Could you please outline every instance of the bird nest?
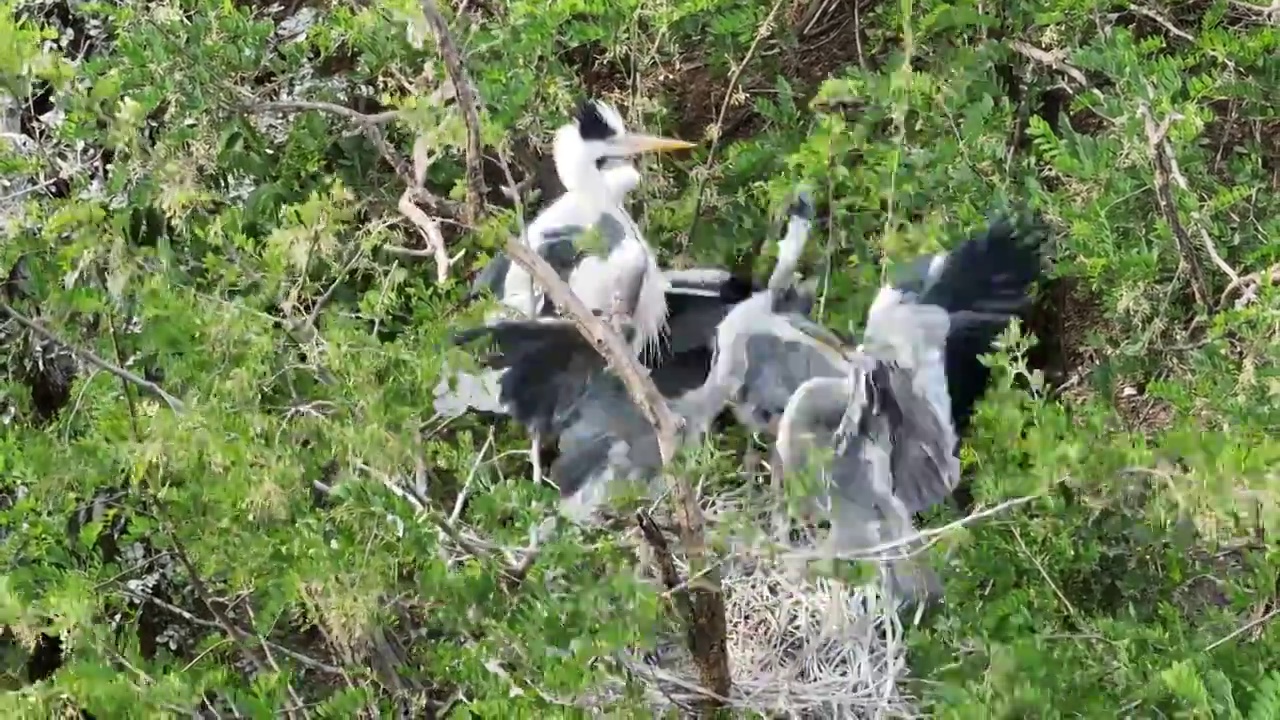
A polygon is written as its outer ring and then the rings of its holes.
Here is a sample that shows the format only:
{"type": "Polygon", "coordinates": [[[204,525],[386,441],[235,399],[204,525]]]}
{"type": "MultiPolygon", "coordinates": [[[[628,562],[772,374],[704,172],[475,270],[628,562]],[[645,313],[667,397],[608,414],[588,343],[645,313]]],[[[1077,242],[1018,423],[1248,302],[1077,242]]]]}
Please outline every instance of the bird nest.
{"type": "MultiPolygon", "coordinates": [[[[913,717],[913,702],[904,689],[907,673],[904,629],[897,609],[882,591],[878,580],[862,586],[850,586],[837,580],[811,576],[804,571],[752,551],[746,541],[734,542],[721,567],[721,580],[726,596],[727,643],[732,677],[731,708],[768,717],[807,718],[913,717]]],[[[665,638],[658,651],[642,658],[634,655],[623,658],[623,664],[644,688],[655,712],[691,707],[704,697],[695,667],[682,637],[665,638]]],[[[707,513],[707,529],[714,533],[717,525],[742,527],[741,500],[731,497],[715,498],[707,513]]],[[[786,544],[796,551],[815,548],[817,531],[809,530],[798,542],[792,532],[786,544]]],[[[688,577],[687,567],[680,567],[682,577],[688,577]]]]}

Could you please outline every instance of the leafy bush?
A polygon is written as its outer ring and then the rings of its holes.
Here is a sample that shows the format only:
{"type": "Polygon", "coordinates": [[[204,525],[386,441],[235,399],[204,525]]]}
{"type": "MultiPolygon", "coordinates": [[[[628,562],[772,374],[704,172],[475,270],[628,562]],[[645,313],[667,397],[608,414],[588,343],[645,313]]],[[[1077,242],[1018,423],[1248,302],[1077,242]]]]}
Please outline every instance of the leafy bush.
{"type": "MultiPolygon", "coordinates": [[[[1042,0],[999,8],[969,0],[888,3],[468,2],[451,18],[481,99],[487,215],[464,227],[466,129],[418,3],[32,2],[0,3],[4,189],[4,372],[0,385],[0,553],[8,716],[45,718],[72,706],[103,717],[179,714],[304,715],[571,715],[618,672],[607,659],[622,648],[651,645],[665,624],[664,600],[638,579],[619,536],[562,530],[525,552],[555,503],[555,491],[530,481],[517,432],[480,418],[431,416],[432,388],[462,358],[444,349],[450,328],[478,317],[462,300],[466,279],[519,224],[501,185],[534,189],[527,216],[557,190],[540,155],[574,99],[586,91],[616,101],[634,125],[715,139],[713,147],[647,170],[636,215],[671,262],[753,263],[753,241],[771,232],[770,213],[797,182],[810,182],[824,202],[824,320],[841,330],[858,324],[887,264],[950,245],[998,207],[1031,203],[1056,227],[1056,280],[1043,290],[1033,346],[1016,336],[994,358],[999,378],[963,452],[980,504],[1035,494],[1041,498],[946,535],[948,605],[912,634],[912,674],[923,711],[948,717],[1097,716],[1275,717],[1277,704],[1277,522],[1280,271],[1280,37],[1274,10],[1235,0],[1146,6],[1042,0]],[[416,163],[426,166],[425,188],[413,196],[461,256],[440,280],[426,242],[397,206],[416,163]]],[[[612,712],[642,712],[634,687],[607,700],[612,712]]]]}

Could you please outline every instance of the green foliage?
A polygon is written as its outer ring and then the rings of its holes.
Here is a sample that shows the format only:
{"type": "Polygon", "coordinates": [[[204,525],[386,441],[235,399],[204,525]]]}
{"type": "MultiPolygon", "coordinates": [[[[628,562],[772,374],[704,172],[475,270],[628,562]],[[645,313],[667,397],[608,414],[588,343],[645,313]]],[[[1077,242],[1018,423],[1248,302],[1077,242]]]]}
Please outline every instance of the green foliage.
{"type": "MultiPolygon", "coordinates": [[[[0,270],[25,259],[29,285],[4,284],[9,304],[62,339],[177,395],[184,412],[64,352],[10,318],[0,318],[0,593],[6,717],[51,717],[74,705],[102,717],[162,716],[236,707],[243,716],[273,716],[298,705],[323,718],[453,706],[455,716],[570,716],[611,675],[616,651],[650,645],[667,621],[665,602],[635,576],[631,551],[614,535],[559,529],[517,586],[504,576],[554,505],[555,491],[530,482],[518,432],[469,417],[446,421],[428,410],[452,326],[475,319],[460,303],[465,279],[517,225],[515,210],[497,208],[475,229],[444,223],[451,252],[466,251],[442,283],[395,205],[405,185],[358,122],[288,102],[330,102],[368,114],[401,109],[378,133],[407,163],[416,138],[427,138],[426,188],[444,206],[463,198],[463,120],[434,93],[445,74],[417,2],[300,4],[293,16],[247,3],[185,0],[165,3],[0,3],[0,95],[6,95],[0,174],[34,181],[3,188],[0,270]],[[62,639],[63,668],[31,684],[24,663],[41,632],[62,639]],[[481,552],[463,552],[442,526],[457,527],[481,552]]],[[[1000,8],[970,0],[863,4],[856,49],[843,15],[801,23],[821,3],[795,4],[742,70],[714,163],[701,151],[646,168],[636,215],[670,261],[727,264],[750,256],[797,182],[816,188],[826,231],[812,267],[824,277],[823,320],[838,330],[857,328],[887,265],[954,244],[998,209],[1034,205],[1054,226],[1057,283],[1043,304],[1054,322],[1013,330],[992,359],[996,379],[962,453],[980,503],[1041,496],[943,537],[934,556],[946,569],[948,606],[912,635],[912,664],[925,710],[949,718],[1104,716],[1262,718],[1280,717],[1276,591],[1280,415],[1280,298],[1267,272],[1280,263],[1280,32],[1242,2],[1154,5],[1147,14],[1102,4],[1043,0],[1000,8]],[[1210,242],[1234,273],[1264,280],[1236,285],[1205,252],[1210,242]],[[1152,153],[1173,161],[1159,189],[1152,153]],[[1153,144],[1143,113],[1169,130],[1153,144]]],[[[452,18],[481,98],[484,142],[515,155],[517,179],[584,91],[618,100],[632,125],[693,136],[709,126],[771,3],[515,1],[452,18]]],[[[727,453],[698,460],[711,486],[733,485],[737,460],[727,453]]],[[[645,712],[632,688],[606,708],[615,714],[645,712]]],[[[842,578],[861,568],[824,567],[842,578]]]]}

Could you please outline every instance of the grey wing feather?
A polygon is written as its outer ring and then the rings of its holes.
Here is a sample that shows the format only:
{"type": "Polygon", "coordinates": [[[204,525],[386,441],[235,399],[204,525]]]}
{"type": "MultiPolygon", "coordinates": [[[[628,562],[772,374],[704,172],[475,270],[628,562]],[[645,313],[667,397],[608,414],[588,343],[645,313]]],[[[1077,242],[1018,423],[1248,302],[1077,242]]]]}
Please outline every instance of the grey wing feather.
{"type": "Polygon", "coordinates": [[[891,465],[893,469],[893,492],[912,515],[942,502],[951,494],[959,480],[959,462],[953,453],[956,439],[948,418],[942,418],[927,398],[916,391],[910,374],[902,369],[881,364],[873,375],[874,381],[881,385],[885,404],[893,415],[891,465]]]}
{"type": "Polygon", "coordinates": [[[767,426],[773,418],[781,415],[791,397],[802,384],[813,377],[839,377],[843,372],[813,347],[800,342],[785,340],[775,335],[760,333],[749,336],[746,342],[747,367],[740,404],[752,411],[756,421],[767,426]]]}
{"type": "Polygon", "coordinates": [[[582,338],[570,322],[558,321],[506,321],[457,333],[454,341],[464,345],[483,338],[490,339],[496,346],[496,352],[480,358],[487,367],[507,368],[501,382],[501,400],[515,419],[534,432],[559,436],[560,455],[549,471],[565,498],[587,489],[593,495],[597,483],[604,484],[614,477],[648,477],[662,466],[656,436],[640,410],[631,401],[621,380],[610,371],[591,343],[582,338]]]}
{"type": "Polygon", "coordinates": [[[653,477],[661,468],[661,456],[656,436],[651,425],[629,398],[622,382],[612,374],[602,370],[591,379],[589,386],[576,404],[572,417],[560,437],[560,455],[552,466],[551,473],[564,497],[575,495],[590,485],[623,478],[646,479],[653,477]]]}
{"type": "Polygon", "coordinates": [[[478,297],[483,291],[487,290],[494,294],[501,294],[511,263],[510,258],[503,253],[498,252],[473,280],[469,293],[469,298],[478,297]]]}

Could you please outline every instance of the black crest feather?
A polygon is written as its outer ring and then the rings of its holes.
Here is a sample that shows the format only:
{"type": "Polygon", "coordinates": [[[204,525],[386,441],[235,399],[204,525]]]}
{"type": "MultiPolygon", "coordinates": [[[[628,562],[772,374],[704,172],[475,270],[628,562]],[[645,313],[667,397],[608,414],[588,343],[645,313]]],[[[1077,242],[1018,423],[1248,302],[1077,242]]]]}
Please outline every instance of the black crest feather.
{"type": "Polygon", "coordinates": [[[604,140],[617,135],[617,131],[607,122],[596,101],[588,99],[580,103],[575,116],[581,137],[585,140],[604,140]]]}

